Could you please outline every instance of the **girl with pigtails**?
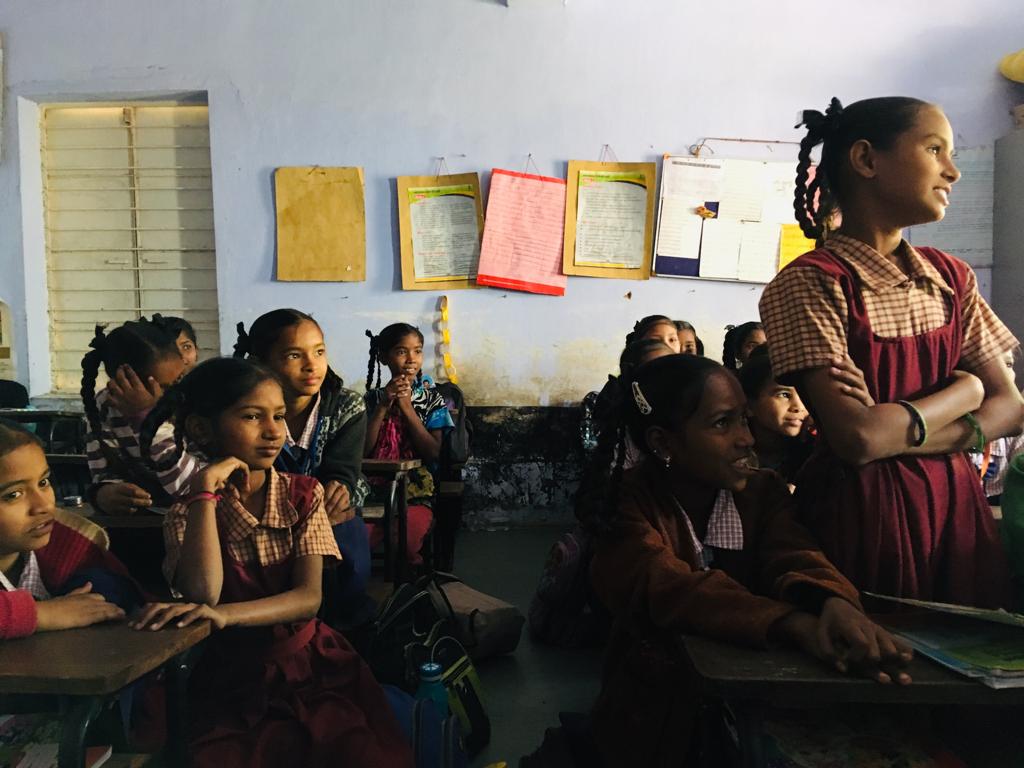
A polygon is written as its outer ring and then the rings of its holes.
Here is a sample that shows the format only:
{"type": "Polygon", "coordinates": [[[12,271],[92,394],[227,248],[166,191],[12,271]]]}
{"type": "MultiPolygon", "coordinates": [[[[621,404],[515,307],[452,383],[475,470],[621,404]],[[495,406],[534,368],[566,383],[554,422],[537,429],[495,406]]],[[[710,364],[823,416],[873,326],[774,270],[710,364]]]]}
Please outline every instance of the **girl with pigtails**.
{"type": "Polygon", "coordinates": [[[172,422],[178,451],[189,450],[208,462],[192,481],[190,495],[173,505],[164,520],[164,576],[185,602],[147,604],[131,621],[133,628],[149,631],[208,619],[214,629],[190,678],[188,687],[191,764],[199,768],[344,765],[412,768],[412,753],[382,687],[344,637],[315,618],[321,603],[323,565],[337,561],[339,553],[325,509],[325,490],[315,478],[276,471],[274,464],[285,442],[287,413],[283,388],[274,372],[249,360],[218,358],[200,364],[164,395],[143,424],[140,439],[145,456],[160,425],[172,422]]]}
{"type": "Polygon", "coordinates": [[[818,447],[800,475],[795,493],[801,517],[820,541],[827,556],[860,588],[899,596],[986,606],[1008,606],[1011,600],[1007,561],[992,514],[966,451],[982,449],[988,440],[1019,433],[1024,425],[1024,403],[1002,358],[1019,344],[979,294],[975,274],[965,262],[933,248],[911,246],[901,236],[904,227],[942,220],[960,174],[954,162],[954,132],[938,106],[910,98],[889,97],[863,100],[845,108],[834,98],[825,113],[805,111],[801,122],[809,130],[800,147],[794,210],[805,235],[816,240],[819,248],[793,261],[767,286],[760,303],[774,372],[780,383],[795,385],[819,427],[818,447]],[[868,398],[848,397],[852,379],[863,376],[868,398]],[[810,180],[811,150],[823,145],[816,173],[810,180]]]}
{"type": "MultiPolygon", "coordinates": [[[[127,322],[107,334],[98,325],[88,353],[82,359],[81,397],[90,430],[87,445],[88,462],[93,481],[87,493],[91,505],[108,514],[128,514],[149,506],[169,506],[173,497],[181,491],[197,468],[194,458],[184,453],[171,462],[161,460],[162,472],[153,472],[140,451],[138,433],[141,423],[160,397],[185,371],[185,363],[176,343],[176,335],[169,332],[157,316],[152,322],[145,318],[127,322]],[[96,381],[101,366],[108,377],[107,385],[97,394],[96,381]]],[[[152,443],[153,456],[159,458],[173,451],[173,435],[169,425],[158,433],[152,443]]]]}
{"type": "Polygon", "coordinates": [[[738,370],[745,364],[752,351],[767,341],[762,322],[750,321],[737,325],[731,325],[727,326],[724,340],[722,361],[725,366],[732,370],[738,370]]]}
{"type": "Polygon", "coordinates": [[[695,765],[699,745],[695,726],[701,705],[700,686],[677,650],[680,632],[752,647],[789,643],[839,671],[863,675],[886,685],[912,682],[903,668],[912,656],[910,650],[864,616],[856,589],[826,558],[809,532],[794,519],[792,498],[779,475],[756,467],[744,393],[732,372],[704,357],[671,354],[643,363],[624,378],[617,424],[601,436],[598,461],[615,463],[608,483],[593,488],[603,501],[590,525],[596,534],[590,573],[593,590],[613,619],[600,694],[592,712],[592,734],[605,765],[669,766],[695,765]],[[645,458],[634,469],[625,470],[627,433],[645,458]]]}
{"type": "MultiPolygon", "coordinates": [[[[434,495],[434,480],[431,470],[439,461],[443,434],[455,427],[444,398],[422,372],[424,338],[418,328],[403,322],[386,326],[377,336],[366,330],[370,343],[365,400],[368,417],[364,455],[375,459],[420,459],[424,464],[409,474],[408,538],[407,551],[412,564],[423,562],[419,552],[434,520],[431,509],[434,495]],[[381,367],[390,370],[391,378],[386,386],[381,386],[381,367]]],[[[379,526],[372,526],[371,546],[377,546],[384,538],[379,526]]],[[[384,488],[378,484],[373,491],[377,493],[384,488]]]]}

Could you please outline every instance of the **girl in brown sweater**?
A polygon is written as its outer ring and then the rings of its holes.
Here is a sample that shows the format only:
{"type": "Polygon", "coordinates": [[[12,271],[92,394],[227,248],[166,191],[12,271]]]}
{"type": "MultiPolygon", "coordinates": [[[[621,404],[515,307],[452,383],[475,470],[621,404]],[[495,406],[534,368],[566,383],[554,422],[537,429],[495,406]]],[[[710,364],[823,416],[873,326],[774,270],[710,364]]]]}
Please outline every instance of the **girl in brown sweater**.
{"type": "Polygon", "coordinates": [[[615,619],[601,692],[593,712],[593,732],[608,766],[679,765],[688,753],[700,694],[686,674],[673,638],[680,634],[696,634],[754,647],[789,642],[840,671],[862,673],[883,683],[910,683],[903,669],[912,652],[863,615],[856,589],[830,564],[807,532],[793,519],[791,498],[783,481],[775,473],[755,470],[744,393],[732,373],[707,358],[671,355],[640,366],[628,384],[618,438],[621,446],[626,430],[648,459],[623,474],[621,462],[613,473],[608,503],[591,568],[593,587],[615,619]]]}

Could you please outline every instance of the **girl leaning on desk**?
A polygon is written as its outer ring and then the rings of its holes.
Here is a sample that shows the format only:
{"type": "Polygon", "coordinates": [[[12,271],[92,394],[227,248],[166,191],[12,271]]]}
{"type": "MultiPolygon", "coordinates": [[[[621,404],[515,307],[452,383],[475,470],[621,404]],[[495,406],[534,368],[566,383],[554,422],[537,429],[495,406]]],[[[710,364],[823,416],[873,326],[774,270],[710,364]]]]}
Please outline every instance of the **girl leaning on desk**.
{"type": "Polygon", "coordinates": [[[692,732],[700,699],[673,642],[678,634],[695,634],[749,646],[792,644],[841,671],[862,674],[887,684],[911,682],[903,668],[912,652],[863,615],[856,589],[828,561],[810,535],[794,520],[792,500],[785,484],[774,472],[755,469],[743,391],[733,374],[707,358],[671,354],[639,366],[625,387],[616,441],[605,431],[600,449],[619,456],[603,512],[592,522],[599,533],[590,574],[594,588],[614,619],[601,692],[593,711],[593,735],[608,765],[677,765],[693,746],[692,732]],[[626,430],[645,456],[636,468],[622,472],[626,430]]]}

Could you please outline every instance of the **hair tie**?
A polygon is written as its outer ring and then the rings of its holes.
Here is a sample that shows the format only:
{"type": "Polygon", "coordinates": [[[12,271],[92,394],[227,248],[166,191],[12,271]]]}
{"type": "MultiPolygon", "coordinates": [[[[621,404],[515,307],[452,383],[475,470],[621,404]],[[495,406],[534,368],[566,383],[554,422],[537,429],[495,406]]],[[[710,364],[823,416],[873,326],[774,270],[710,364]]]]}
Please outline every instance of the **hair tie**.
{"type": "Polygon", "coordinates": [[[105,325],[95,325],[94,337],[89,344],[89,348],[95,350],[100,351],[105,345],[106,340],[105,331],[105,325]]]}
{"type": "Polygon", "coordinates": [[[376,349],[378,337],[373,334],[369,329],[365,330],[365,334],[370,341],[370,347],[371,351],[376,349]]]}
{"type": "Polygon", "coordinates": [[[645,416],[650,415],[654,410],[642,392],[638,382],[634,381],[631,386],[634,400],[640,413],[645,416]]]}
{"type": "Polygon", "coordinates": [[[815,110],[805,110],[800,113],[796,127],[806,126],[809,132],[816,137],[824,138],[833,132],[837,121],[843,112],[843,106],[837,98],[833,96],[825,113],[815,110]]]}

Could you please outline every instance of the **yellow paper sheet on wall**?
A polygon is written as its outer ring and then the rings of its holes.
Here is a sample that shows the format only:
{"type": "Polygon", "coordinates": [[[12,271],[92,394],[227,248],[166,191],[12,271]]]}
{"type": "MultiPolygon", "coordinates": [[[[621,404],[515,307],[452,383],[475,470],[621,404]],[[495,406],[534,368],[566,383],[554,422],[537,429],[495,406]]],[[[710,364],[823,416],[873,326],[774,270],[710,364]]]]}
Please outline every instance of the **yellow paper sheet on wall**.
{"type": "Polygon", "coordinates": [[[783,224],[781,227],[779,253],[779,271],[792,261],[805,253],[815,250],[815,241],[806,237],[798,224],[783,224]]]}
{"type": "Polygon", "coordinates": [[[274,174],[277,230],[277,280],[282,281],[333,281],[356,282],[365,280],[366,231],[363,169],[359,168],[288,167],[277,169],[274,174]]]}

